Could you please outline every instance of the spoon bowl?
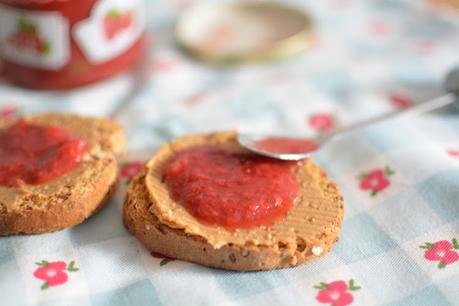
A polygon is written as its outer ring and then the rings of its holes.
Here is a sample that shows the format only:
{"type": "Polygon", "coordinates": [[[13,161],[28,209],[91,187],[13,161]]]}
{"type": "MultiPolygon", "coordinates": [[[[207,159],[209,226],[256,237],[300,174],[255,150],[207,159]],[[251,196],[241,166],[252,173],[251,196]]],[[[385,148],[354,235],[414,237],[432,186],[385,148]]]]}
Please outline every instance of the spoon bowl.
{"type": "Polygon", "coordinates": [[[277,159],[286,160],[299,160],[309,158],[313,152],[317,150],[318,145],[317,140],[312,140],[305,138],[298,138],[282,136],[271,136],[267,137],[266,135],[244,134],[240,133],[237,139],[241,145],[258,154],[277,159]],[[311,144],[310,148],[306,148],[303,150],[292,150],[296,144],[298,149],[301,149],[301,143],[311,144]],[[288,147],[283,152],[282,150],[286,143],[288,147]],[[267,139],[270,143],[266,142],[267,139]],[[277,149],[276,146],[276,141],[277,143],[277,149]]]}

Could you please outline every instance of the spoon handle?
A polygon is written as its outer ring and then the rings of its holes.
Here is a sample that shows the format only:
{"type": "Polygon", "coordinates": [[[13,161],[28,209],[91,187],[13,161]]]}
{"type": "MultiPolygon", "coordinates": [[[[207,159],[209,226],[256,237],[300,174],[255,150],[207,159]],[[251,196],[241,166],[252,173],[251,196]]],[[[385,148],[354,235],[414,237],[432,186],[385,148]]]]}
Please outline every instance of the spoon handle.
{"type": "Polygon", "coordinates": [[[323,135],[322,142],[327,141],[331,139],[335,139],[349,133],[367,126],[387,120],[399,117],[406,117],[418,115],[427,112],[446,106],[455,102],[458,98],[457,94],[452,93],[448,93],[444,95],[429,101],[425,102],[406,108],[402,110],[385,114],[368,119],[345,127],[334,131],[330,133],[323,135]]]}

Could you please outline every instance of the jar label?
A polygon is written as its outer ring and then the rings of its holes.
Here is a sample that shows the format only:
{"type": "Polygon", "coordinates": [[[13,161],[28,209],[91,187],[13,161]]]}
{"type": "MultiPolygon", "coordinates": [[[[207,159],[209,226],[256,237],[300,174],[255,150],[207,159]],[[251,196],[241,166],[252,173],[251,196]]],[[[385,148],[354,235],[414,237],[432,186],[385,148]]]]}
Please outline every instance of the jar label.
{"type": "Polygon", "coordinates": [[[0,52],[4,59],[25,66],[50,70],[58,70],[67,64],[70,58],[69,35],[69,25],[67,19],[57,12],[40,12],[17,9],[4,5],[0,5],[0,52]]]}
{"type": "Polygon", "coordinates": [[[146,20],[145,15],[144,0],[100,0],[94,6],[89,18],[80,22],[73,27],[73,37],[90,62],[98,64],[105,62],[114,58],[126,51],[139,39],[145,29],[146,20]]]}

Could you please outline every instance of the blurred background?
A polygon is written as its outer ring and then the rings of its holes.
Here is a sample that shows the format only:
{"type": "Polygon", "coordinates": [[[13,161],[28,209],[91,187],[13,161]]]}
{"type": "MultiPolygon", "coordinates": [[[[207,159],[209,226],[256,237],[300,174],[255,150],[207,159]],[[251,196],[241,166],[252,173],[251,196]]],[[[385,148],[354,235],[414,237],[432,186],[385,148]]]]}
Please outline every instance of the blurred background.
{"type": "MultiPolygon", "coordinates": [[[[258,18],[262,10],[251,11],[249,20],[227,18],[231,13],[224,4],[229,1],[211,1],[212,7],[190,14],[196,6],[201,7],[206,1],[177,0],[169,1],[145,0],[143,10],[141,1],[101,1],[82,1],[84,14],[69,13],[65,5],[75,5],[76,1],[65,1],[60,5],[46,3],[45,10],[55,9],[69,16],[72,45],[69,59],[61,58],[66,69],[72,61],[72,72],[87,69],[93,77],[102,70],[101,81],[73,88],[71,74],[42,74],[45,64],[41,58],[34,64],[31,58],[15,58],[12,66],[4,64],[0,86],[0,115],[6,117],[24,113],[50,111],[71,112],[94,115],[115,116],[128,128],[131,150],[153,149],[161,142],[184,133],[206,130],[238,128],[244,130],[291,132],[302,134],[318,133],[377,114],[405,107],[434,97],[442,92],[441,83],[446,72],[459,62],[459,14],[455,0],[372,0],[276,1],[308,19],[307,35],[296,37],[295,47],[279,52],[274,56],[260,56],[282,35],[290,35],[293,17],[258,18]],[[256,48],[252,54],[229,59],[217,57],[242,40],[242,48],[256,48]],[[91,22],[100,14],[106,37],[112,44],[104,47],[95,31],[91,32],[91,22]],[[62,90],[35,90],[17,86],[15,82],[30,87],[56,85],[71,88],[62,90]],[[116,37],[117,26],[123,36],[123,28],[135,28],[131,38],[116,37]],[[145,37],[146,55],[142,55],[138,40],[144,40],[141,33],[144,23],[147,30],[145,37]],[[131,49],[129,59],[124,55],[124,66],[116,67],[116,59],[126,52],[131,49]],[[257,49],[257,39],[264,35],[272,42],[257,49]],[[202,48],[205,40],[213,37],[208,52],[202,48]],[[198,46],[194,54],[199,60],[183,50],[198,46]],[[146,20],[128,20],[133,16],[139,17],[145,11],[146,20]],[[124,38],[126,47],[115,53],[124,38]],[[76,53],[85,60],[73,62],[76,53]],[[231,29],[220,28],[222,19],[231,29]],[[91,72],[88,62],[99,67],[91,72]],[[177,31],[179,20],[182,30],[177,31]]],[[[0,36],[10,40],[20,29],[34,31],[33,22],[15,15],[15,1],[3,0],[0,36]]],[[[18,53],[7,49],[4,42],[1,46],[3,56],[8,63],[18,53]]],[[[44,10],[36,2],[28,10],[44,10]]],[[[37,48],[46,53],[46,39],[37,48]]],[[[55,32],[50,40],[66,33],[55,32]]],[[[46,24],[38,20],[38,27],[46,24]]]]}

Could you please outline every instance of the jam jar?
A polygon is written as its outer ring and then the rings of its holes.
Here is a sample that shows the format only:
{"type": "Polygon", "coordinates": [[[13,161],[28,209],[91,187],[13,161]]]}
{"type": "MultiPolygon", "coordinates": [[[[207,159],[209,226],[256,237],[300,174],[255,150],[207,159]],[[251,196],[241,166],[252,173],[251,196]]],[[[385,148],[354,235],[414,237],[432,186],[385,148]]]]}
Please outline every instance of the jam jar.
{"type": "Polygon", "coordinates": [[[141,58],[144,49],[146,22],[144,0],[0,0],[0,52],[5,76],[13,82],[22,86],[39,89],[67,89],[101,80],[132,67],[141,58]]]}

